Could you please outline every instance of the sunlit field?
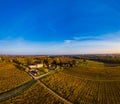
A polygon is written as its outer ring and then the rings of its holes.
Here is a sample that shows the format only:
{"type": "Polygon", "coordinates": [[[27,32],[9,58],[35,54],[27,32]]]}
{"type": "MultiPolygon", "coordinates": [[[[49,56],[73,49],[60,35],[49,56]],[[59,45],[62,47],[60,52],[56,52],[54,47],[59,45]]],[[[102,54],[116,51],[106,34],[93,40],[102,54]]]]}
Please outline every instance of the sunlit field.
{"type": "Polygon", "coordinates": [[[14,97],[4,102],[1,103],[4,104],[11,104],[9,103],[16,104],[64,104],[64,102],[60,101],[61,100],[56,97],[52,95],[43,87],[41,85],[38,81],[37,83],[36,83],[27,90],[20,95],[16,97],[14,97]]]}
{"type": "Polygon", "coordinates": [[[94,80],[90,80],[81,78],[60,72],[60,73],[55,74],[44,79],[42,79],[42,82],[46,84],[49,87],[56,92],[61,96],[75,104],[119,104],[120,102],[120,98],[119,100],[120,94],[119,90],[120,88],[120,82],[118,81],[112,81],[100,80],[98,81],[94,80]]]}
{"type": "MultiPolygon", "coordinates": [[[[35,79],[30,76],[29,71],[30,70],[28,66],[32,64],[35,64],[33,60],[35,60],[40,63],[41,58],[37,58],[33,57],[29,58],[29,64],[24,64],[28,62],[28,61],[23,62],[20,56],[18,61],[9,61],[7,57],[5,61],[2,60],[0,63],[0,91],[1,97],[5,98],[1,100],[0,104],[54,104],[63,104],[67,103],[76,104],[120,104],[120,72],[120,67],[119,63],[114,63],[114,64],[97,61],[91,61],[90,59],[82,58],[84,59],[77,57],[79,58],[68,57],[70,58],[64,57],[45,57],[45,61],[44,62],[44,57],[41,62],[43,62],[44,66],[40,68],[37,68],[37,69],[39,73],[35,76],[40,78],[39,79],[35,79]],[[31,84],[23,85],[27,82],[31,80],[31,84]],[[21,90],[19,89],[17,90],[17,86],[21,86],[21,90]],[[52,66],[58,66],[55,68],[51,69],[52,66]],[[14,91],[19,91],[15,95],[14,91]],[[8,97],[7,97],[10,93],[12,95],[8,97]],[[41,77],[43,75],[45,77],[41,77]],[[23,87],[26,89],[22,89],[23,87]]],[[[18,59],[18,57],[14,57],[14,60],[18,59]]],[[[27,56],[22,59],[27,60],[27,56]]]]}
{"type": "Polygon", "coordinates": [[[26,72],[25,72],[21,70],[16,68],[13,63],[5,62],[0,62],[0,93],[7,91],[13,88],[23,84],[24,83],[32,79],[31,78],[26,72]]]}
{"type": "Polygon", "coordinates": [[[120,80],[120,65],[117,65],[111,66],[111,64],[107,64],[100,62],[91,61],[87,60],[86,62],[82,62],[78,64],[74,67],[68,68],[65,70],[64,71],[65,73],[70,74],[74,76],[78,76],[78,77],[87,79],[100,80],[120,80]]]}

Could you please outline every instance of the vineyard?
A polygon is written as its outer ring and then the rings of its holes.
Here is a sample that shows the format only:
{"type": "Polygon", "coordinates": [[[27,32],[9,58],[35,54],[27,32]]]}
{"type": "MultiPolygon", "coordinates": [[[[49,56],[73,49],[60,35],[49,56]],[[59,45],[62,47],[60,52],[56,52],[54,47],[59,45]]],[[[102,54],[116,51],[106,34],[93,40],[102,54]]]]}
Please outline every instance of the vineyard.
{"type": "MultiPolygon", "coordinates": [[[[80,104],[120,104],[120,65],[118,64],[113,64],[101,62],[102,61],[98,62],[85,59],[75,59],[71,61],[70,60],[69,58],[63,58],[56,61],[55,62],[55,58],[48,58],[51,60],[44,59],[46,60],[33,57],[32,59],[26,57],[25,59],[28,61],[22,60],[25,58],[18,57],[17,58],[9,60],[3,58],[1,62],[0,63],[0,94],[5,94],[9,95],[9,93],[12,95],[8,100],[1,102],[3,104],[56,104],[63,104],[67,103],[80,104]],[[44,65],[46,66],[42,68],[36,69],[39,71],[39,75],[41,75],[50,72],[54,72],[49,75],[45,76],[38,80],[34,79],[32,79],[35,83],[30,85],[24,90],[19,90],[22,91],[16,94],[16,95],[6,92],[11,89],[14,94],[14,92],[16,87],[21,85],[22,89],[24,87],[23,84],[31,80],[31,77],[26,73],[27,71],[23,68],[19,68],[20,64],[21,65],[25,66],[27,70],[29,70],[27,67],[28,63],[33,63],[34,61],[37,62],[41,62],[45,61],[50,66],[54,65],[59,66],[55,69],[49,69],[49,67],[46,67],[47,65],[44,65]],[[55,63],[49,64],[51,63],[52,60],[55,63]],[[17,63],[18,67],[15,66],[17,63]]],[[[7,96],[3,96],[4,98],[7,96]]]]}
{"type": "Polygon", "coordinates": [[[75,104],[120,104],[120,81],[100,81],[90,80],[80,79],[82,78],[72,76],[61,72],[61,73],[54,74],[53,76],[50,76],[44,79],[42,79],[42,82],[46,84],[46,86],[50,87],[50,88],[61,96],[69,101],[70,101],[75,104]]]}
{"type": "Polygon", "coordinates": [[[9,103],[16,104],[63,104],[65,103],[59,100],[59,99],[52,95],[43,87],[41,85],[38,81],[37,83],[36,83],[32,86],[28,90],[24,92],[20,95],[12,98],[2,103],[3,104],[11,104],[9,103]]]}
{"type": "Polygon", "coordinates": [[[25,72],[18,69],[11,63],[7,62],[1,62],[0,65],[0,93],[7,91],[24,83],[32,79],[31,78],[26,72],[25,74],[25,72]]]}
{"type": "Polygon", "coordinates": [[[111,66],[111,64],[105,64],[101,62],[89,61],[88,59],[86,62],[77,64],[75,67],[67,68],[69,69],[64,70],[64,72],[71,75],[76,76],[83,78],[91,79],[96,80],[120,80],[120,65],[111,66]]]}

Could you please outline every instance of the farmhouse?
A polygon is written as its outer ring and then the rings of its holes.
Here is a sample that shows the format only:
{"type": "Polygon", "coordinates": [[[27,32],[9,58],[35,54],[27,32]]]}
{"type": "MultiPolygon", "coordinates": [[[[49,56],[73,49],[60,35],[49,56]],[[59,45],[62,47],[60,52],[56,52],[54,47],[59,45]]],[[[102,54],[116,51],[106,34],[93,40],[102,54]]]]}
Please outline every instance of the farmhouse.
{"type": "Polygon", "coordinates": [[[39,68],[43,67],[43,64],[36,64],[36,67],[39,68]]]}
{"type": "Polygon", "coordinates": [[[39,68],[43,67],[43,64],[36,64],[34,65],[29,65],[28,67],[31,69],[39,68]]]}
{"type": "Polygon", "coordinates": [[[27,67],[31,68],[29,69],[36,68],[36,65],[30,65],[27,67]]]}

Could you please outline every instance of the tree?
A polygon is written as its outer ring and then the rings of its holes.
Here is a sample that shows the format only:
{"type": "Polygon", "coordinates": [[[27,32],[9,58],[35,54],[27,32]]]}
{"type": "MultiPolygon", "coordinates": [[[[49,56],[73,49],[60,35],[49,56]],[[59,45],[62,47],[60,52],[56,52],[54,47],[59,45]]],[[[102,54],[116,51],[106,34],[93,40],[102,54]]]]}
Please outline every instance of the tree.
{"type": "Polygon", "coordinates": [[[49,64],[47,59],[44,59],[43,64],[44,67],[49,67],[49,64]]]}
{"type": "Polygon", "coordinates": [[[56,61],[54,60],[53,59],[52,65],[57,65],[56,61]]]}

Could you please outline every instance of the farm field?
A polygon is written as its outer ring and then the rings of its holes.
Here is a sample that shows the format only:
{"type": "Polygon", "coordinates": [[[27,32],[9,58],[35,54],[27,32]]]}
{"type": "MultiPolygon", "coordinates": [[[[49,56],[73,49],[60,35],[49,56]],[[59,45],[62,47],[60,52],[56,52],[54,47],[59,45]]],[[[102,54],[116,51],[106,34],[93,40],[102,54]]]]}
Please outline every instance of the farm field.
{"type": "Polygon", "coordinates": [[[99,81],[93,80],[89,80],[77,77],[61,72],[56,74],[55,74],[46,78],[42,79],[43,84],[44,83],[54,91],[64,98],[71,102],[75,104],[120,104],[120,81],[105,81],[97,80],[99,81]]]}
{"type": "Polygon", "coordinates": [[[87,79],[100,80],[120,80],[120,65],[116,65],[112,66],[111,64],[107,64],[100,62],[91,61],[87,60],[87,61],[83,63],[83,62],[78,64],[74,67],[68,68],[65,70],[63,71],[66,73],[74,76],[78,76],[78,77],[87,79]]]}
{"type": "MultiPolygon", "coordinates": [[[[40,78],[42,79],[32,79],[32,80],[36,83],[32,84],[24,90],[16,94],[14,93],[14,89],[18,86],[22,85],[26,82],[30,81],[31,79],[28,73],[27,74],[25,69],[15,67],[15,63],[6,61],[0,63],[0,94],[7,95],[5,94],[9,95],[8,90],[13,89],[13,94],[11,95],[15,97],[9,97],[11,98],[0,103],[5,104],[57,104],[63,104],[67,103],[74,104],[120,104],[120,65],[118,64],[111,64],[100,62],[87,60],[77,59],[75,64],[71,66],[70,60],[68,61],[65,60],[60,62],[64,64],[58,64],[56,62],[56,65],[63,65],[57,69],[51,70],[50,69],[46,67],[40,68],[37,69],[39,73],[36,77],[37,77],[46,73],[50,72],[50,75],[45,75],[47,76],[40,78]],[[66,63],[68,64],[66,66],[65,63],[66,63]]],[[[22,64],[17,64],[20,65],[22,64]]]]}
{"type": "Polygon", "coordinates": [[[64,104],[64,102],[63,102],[59,99],[49,93],[48,90],[47,90],[42,86],[41,85],[38,81],[37,83],[36,83],[27,90],[20,95],[12,98],[6,101],[2,102],[2,104],[11,104],[9,103],[16,104],[64,104]]]}
{"type": "Polygon", "coordinates": [[[31,78],[26,72],[25,72],[16,68],[13,64],[14,63],[5,62],[1,62],[0,65],[0,93],[7,91],[16,87],[23,84],[24,83],[32,79],[31,78]]]}

